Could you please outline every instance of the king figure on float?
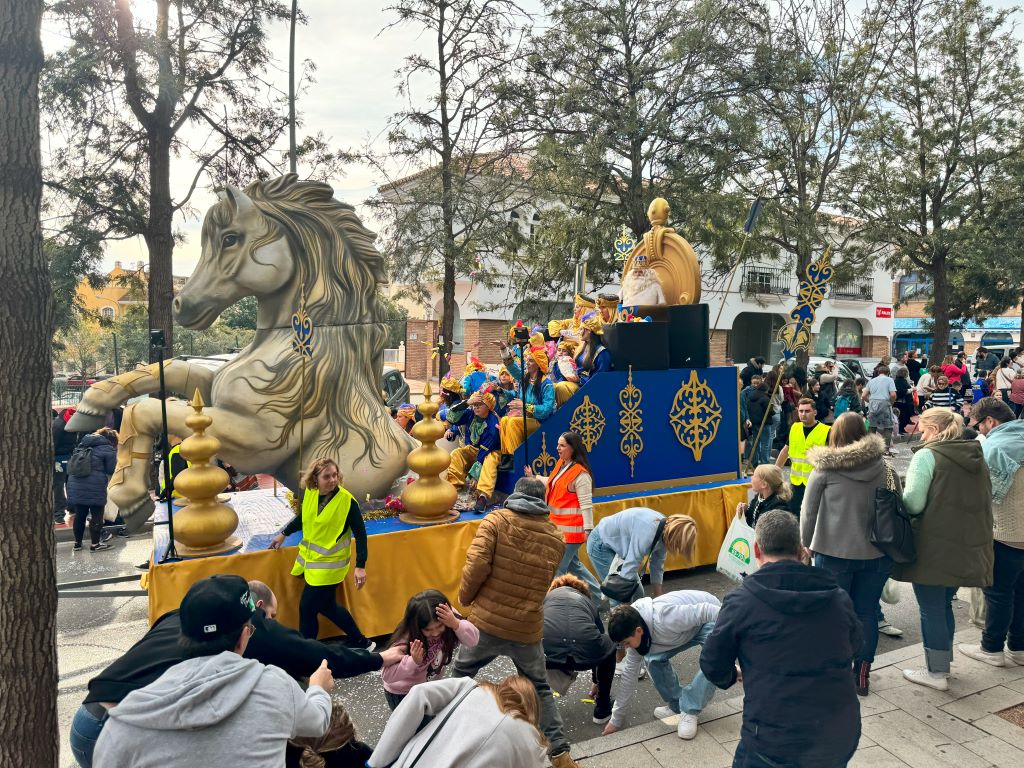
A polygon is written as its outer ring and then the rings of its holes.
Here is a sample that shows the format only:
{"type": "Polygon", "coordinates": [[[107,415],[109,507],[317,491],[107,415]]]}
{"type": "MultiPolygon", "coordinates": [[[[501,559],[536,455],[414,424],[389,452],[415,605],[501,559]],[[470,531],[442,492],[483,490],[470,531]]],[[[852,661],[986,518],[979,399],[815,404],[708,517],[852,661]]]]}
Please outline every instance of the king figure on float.
{"type": "MultiPolygon", "coordinates": [[[[375,235],[364,227],[351,206],[335,200],[331,186],[289,175],[249,185],[244,192],[228,187],[203,220],[201,261],[173,303],[176,321],[185,328],[207,329],[224,310],[247,295],[258,299],[256,338],[237,357],[215,371],[176,358],[164,367],[167,393],[189,398],[197,389],[214,421],[209,433],[221,441],[219,457],[243,473],[269,473],[289,487],[298,488],[299,456],[306,463],[323,456],[335,458],[354,498],[383,497],[407,468],[407,456],[414,443],[392,418],[379,393],[387,326],[377,299],[377,286],[387,283],[383,258],[374,245],[375,235]],[[317,335],[317,350],[304,381],[292,349],[292,316],[302,297],[317,335]]],[[[161,433],[160,402],[147,398],[128,406],[124,411],[116,469],[109,486],[109,496],[122,513],[130,530],[140,527],[152,510],[148,481],[153,442],[161,433]]],[[[104,423],[108,412],[135,397],[159,391],[157,365],[148,365],[91,386],[68,426],[71,431],[91,431],[104,423]]],[[[188,435],[185,419],[191,412],[185,401],[167,401],[169,432],[188,435]]]]}

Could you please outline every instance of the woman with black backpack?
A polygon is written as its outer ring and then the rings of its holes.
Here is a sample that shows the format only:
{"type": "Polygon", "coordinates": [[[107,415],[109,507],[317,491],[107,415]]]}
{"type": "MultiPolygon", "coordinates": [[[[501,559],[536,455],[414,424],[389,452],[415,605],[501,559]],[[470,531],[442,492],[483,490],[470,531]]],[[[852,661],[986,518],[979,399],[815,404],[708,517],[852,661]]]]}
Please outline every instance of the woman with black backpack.
{"type": "Polygon", "coordinates": [[[110,549],[111,545],[101,541],[104,519],[103,514],[107,499],[107,486],[116,466],[116,453],[117,433],[112,429],[105,427],[92,434],[84,435],[68,461],[67,499],[74,513],[74,551],[82,550],[86,520],[88,516],[91,542],[90,551],[95,552],[110,549]]]}

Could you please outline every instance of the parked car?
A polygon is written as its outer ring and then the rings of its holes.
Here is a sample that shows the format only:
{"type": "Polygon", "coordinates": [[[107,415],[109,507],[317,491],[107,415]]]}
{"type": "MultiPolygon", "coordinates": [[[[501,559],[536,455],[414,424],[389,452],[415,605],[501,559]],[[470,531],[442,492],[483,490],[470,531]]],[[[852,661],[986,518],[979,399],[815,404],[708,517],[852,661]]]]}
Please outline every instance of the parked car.
{"type": "MultiPolygon", "coordinates": [[[[836,363],[836,371],[839,377],[839,384],[846,380],[853,380],[857,377],[852,370],[843,362],[830,358],[818,356],[813,356],[809,358],[807,367],[809,376],[822,372],[826,361],[831,361],[836,363]]],[[[795,365],[795,360],[786,362],[784,369],[784,375],[790,375],[789,372],[795,365]]]]}
{"type": "Polygon", "coordinates": [[[844,358],[839,360],[840,364],[844,364],[857,376],[861,376],[865,378],[871,378],[875,368],[880,362],[882,358],[844,358]]]}

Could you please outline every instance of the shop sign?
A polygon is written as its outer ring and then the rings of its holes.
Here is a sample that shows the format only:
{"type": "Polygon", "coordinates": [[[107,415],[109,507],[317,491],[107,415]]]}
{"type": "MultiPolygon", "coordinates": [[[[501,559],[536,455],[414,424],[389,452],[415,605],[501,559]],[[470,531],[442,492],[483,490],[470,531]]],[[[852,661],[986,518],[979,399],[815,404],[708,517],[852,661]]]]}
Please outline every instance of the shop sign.
{"type": "Polygon", "coordinates": [[[892,318],[892,307],[876,306],[876,318],[892,318]]]}

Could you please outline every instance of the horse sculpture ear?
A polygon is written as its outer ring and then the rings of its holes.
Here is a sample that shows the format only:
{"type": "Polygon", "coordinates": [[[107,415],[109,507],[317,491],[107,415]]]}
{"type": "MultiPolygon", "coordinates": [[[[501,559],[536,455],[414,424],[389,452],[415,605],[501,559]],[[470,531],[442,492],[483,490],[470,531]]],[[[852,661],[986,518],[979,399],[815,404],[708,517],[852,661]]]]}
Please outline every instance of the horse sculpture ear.
{"type": "Polygon", "coordinates": [[[224,191],[226,196],[232,203],[235,208],[237,214],[242,215],[249,213],[258,213],[258,210],[250,198],[242,191],[231,185],[226,185],[224,191]]]}

